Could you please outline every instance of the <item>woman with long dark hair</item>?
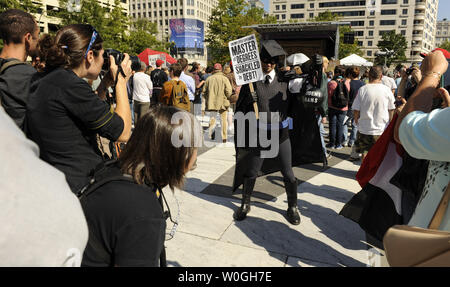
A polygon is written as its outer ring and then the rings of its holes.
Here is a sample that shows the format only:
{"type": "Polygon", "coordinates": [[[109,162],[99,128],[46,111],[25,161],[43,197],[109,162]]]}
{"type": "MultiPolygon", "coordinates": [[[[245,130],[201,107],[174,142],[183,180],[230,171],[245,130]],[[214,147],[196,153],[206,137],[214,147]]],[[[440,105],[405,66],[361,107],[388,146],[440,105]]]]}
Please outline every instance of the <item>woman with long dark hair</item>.
{"type": "Polygon", "coordinates": [[[131,134],[131,117],[126,88],[126,84],[131,74],[131,62],[127,53],[119,67],[116,64],[114,58],[110,56],[109,61],[108,71],[95,94],[84,79],[93,80],[97,79],[104,63],[102,39],[98,32],[90,25],[82,24],[73,24],[59,30],[53,40],[46,38],[41,44],[46,46],[41,48],[42,58],[45,59],[45,71],[42,77],[31,86],[30,97],[27,107],[27,116],[26,129],[29,137],[38,144],[41,152],[41,158],[54,166],[63,172],[73,192],[76,192],[86,184],[90,170],[104,160],[97,144],[97,135],[116,141],[126,142],[131,134]],[[102,99],[110,85],[114,85],[116,105],[112,107],[102,99]]]}
{"type": "Polygon", "coordinates": [[[102,267],[111,266],[158,266],[160,257],[164,247],[166,225],[161,205],[157,197],[158,190],[168,185],[172,189],[182,187],[185,174],[192,168],[197,156],[197,149],[200,145],[202,140],[202,128],[192,114],[173,107],[159,106],[151,109],[138,121],[131,137],[118,161],[110,165],[103,170],[104,174],[116,174],[129,178],[129,180],[111,181],[102,185],[97,189],[87,194],[81,201],[89,227],[90,237],[83,258],[82,266],[102,267]]]}

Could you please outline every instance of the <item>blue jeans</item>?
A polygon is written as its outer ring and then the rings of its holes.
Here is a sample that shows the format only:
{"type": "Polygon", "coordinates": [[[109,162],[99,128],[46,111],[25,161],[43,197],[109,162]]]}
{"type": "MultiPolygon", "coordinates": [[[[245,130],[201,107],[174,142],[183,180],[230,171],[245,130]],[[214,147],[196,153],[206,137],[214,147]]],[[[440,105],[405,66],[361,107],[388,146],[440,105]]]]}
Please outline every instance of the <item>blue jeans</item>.
{"type": "Polygon", "coordinates": [[[348,140],[349,143],[353,145],[355,142],[358,129],[355,123],[354,118],[351,118],[349,119],[347,124],[344,123],[343,133],[344,135],[344,142],[348,140]],[[351,125],[352,129],[350,135],[350,137],[348,137],[348,126],[351,125]]]}
{"type": "Polygon", "coordinates": [[[344,127],[344,120],[347,113],[347,111],[342,111],[330,108],[329,109],[329,124],[330,144],[335,147],[342,146],[344,127]]]}
{"type": "Polygon", "coordinates": [[[325,131],[322,121],[322,116],[320,114],[316,114],[316,119],[317,119],[320,132],[320,136],[322,145],[324,151],[325,157],[327,156],[327,152],[324,139],[325,131]]]}
{"type": "Polygon", "coordinates": [[[134,106],[132,101],[130,104],[131,117],[132,119],[132,123],[134,126],[134,120],[135,122],[134,115],[134,106]]]}

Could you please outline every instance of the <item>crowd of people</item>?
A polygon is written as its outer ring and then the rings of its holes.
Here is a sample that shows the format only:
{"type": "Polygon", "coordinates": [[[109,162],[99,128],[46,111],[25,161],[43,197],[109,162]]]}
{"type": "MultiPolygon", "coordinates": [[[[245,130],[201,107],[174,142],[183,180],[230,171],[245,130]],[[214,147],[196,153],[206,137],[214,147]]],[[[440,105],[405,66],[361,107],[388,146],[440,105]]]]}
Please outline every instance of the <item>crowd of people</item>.
{"type": "MultiPolygon", "coordinates": [[[[228,135],[234,131],[233,112],[253,112],[255,103],[261,112],[274,112],[279,115],[280,123],[262,123],[265,129],[276,129],[279,136],[279,149],[275,157],[281,168],[288,200],[287,221],[297,226],[301,221],[297,203],[298,182],[292,170],[294,146],[289,137],[289,121],[294,106],[307,94],[315,97],[317,104],[304,110],[313,120],[313,132],[317,131],[320,157],[326,165],[331,153],[347,146],[352,148],[351,160],[364,160],[397,112],[396,138],[412,157],[434,161],[429,176],[434,176],[414,214],[410,224],[425,227],[448,185],[450,98],[446,89],[436,89],[449,64],[441,51],[431,52],[420,66],[397,66],[394,79],[384,67],[373,67],[364,71],[357,67],[336,66],[331,72],[327,57],[316,55],[310,61],[285,67],[280,64],[285,51],[273,40],[262,43],[261,59],[264,78],[255,83],[255,94],[247,84],[241,87],[236,84],[232,63],[217,63],[207,68],[183,58],[166,68],[162,60],[157,60],[155,69],[140,61],[135,63],[126,52],[120,62],[112,55],[105,57],[102,36],[89,24],[76,24],[63,27],[53,36],[47,35],[39,36],[39,26],[31,15],[21,10],[11,9],[0,14],[0,32],[4,46],[0,55],[0,121],[2,170],[0,174],[2,181],[0,218],[3,222],[2,232],[8,239],[0,247],[1,265],[86,266],[158,266],[164,263],[165,215],[162,187],[182,188],[185,174],[196,167],[197,151],[203,140],[201,125],[197,123],[196,115],[210,113],[208,136],[213,141],[216,137],[216,117],[221,116],[221,140],[227,143],[228,135]],[[114,143],[126,143],[120,152],[105,153],[102,138],[114,143]],[[175,147],[172,136],[176,131],[189,143],[175,147]],[[439,107],[432,107],[433,98],[443,98],[439,107]],[[325,143],[327,118],[329,123],[328,144],[325,143]],[[25,62],[29,56],[33,59],[32,66],[25,62]],[[174,115],[182,121],[173,123],[174,115]]],[[[233,213],[236,221],[244,220],[250,209],[251,193],[265,161],[259,149],[249,149],[246,160],[250,166],[242,174],[243,194],[241,206],[233,213]]],[[[450,213],[448,208],[441,225],[444,230],[450,230],[450,213]]]]}

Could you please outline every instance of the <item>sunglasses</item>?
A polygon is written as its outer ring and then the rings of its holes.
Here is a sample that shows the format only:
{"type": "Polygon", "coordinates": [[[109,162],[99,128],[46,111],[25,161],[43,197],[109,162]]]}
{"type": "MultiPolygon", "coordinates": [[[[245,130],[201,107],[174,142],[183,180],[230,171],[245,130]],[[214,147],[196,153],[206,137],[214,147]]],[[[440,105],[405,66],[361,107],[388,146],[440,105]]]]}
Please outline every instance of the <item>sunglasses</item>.
{"type": "Polygon", "coordinates": [[[88,46],[85,54],[85,58],[87,58],[87,55],[98,36],[98,32],[94,29],[92,34],[91,39],[88,46]]]}
{"type": "Polygon", "coordinates": [[[267,64],[273,64],[271,65],[276,64],[276,61],[272,59],[261,59],[261,62],[267,64]]]}

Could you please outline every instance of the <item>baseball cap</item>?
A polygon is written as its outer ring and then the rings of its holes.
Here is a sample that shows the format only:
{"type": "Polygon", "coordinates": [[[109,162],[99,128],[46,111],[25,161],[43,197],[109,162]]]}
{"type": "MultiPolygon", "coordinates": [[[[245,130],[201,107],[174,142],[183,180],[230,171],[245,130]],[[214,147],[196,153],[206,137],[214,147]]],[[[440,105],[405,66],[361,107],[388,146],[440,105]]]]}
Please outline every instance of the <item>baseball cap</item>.
{"type": "Polygon", "coordinates": [[[216,63],[215,65],[214,63],[214,70],[222,70],[222,65],[220,63],[216,63]]]}
{"type": "MultiPolygon", "coordinates": [[[[444,55],[446,59],[450,59],[450,52],[444,49],[440,48],[437,48],[435,49],[431,52],[440,51],[444,54],[444,55]]],[[[420,55],[425,58],[428,55],[425,53],[421,53],[420,55]]]]}
{"type": "Polygon", "coordinates": [[[160,59],[159,59],[157,60],[156,61],[156,66],[159,67],[163,65],[164,61],[160,59]]]}

